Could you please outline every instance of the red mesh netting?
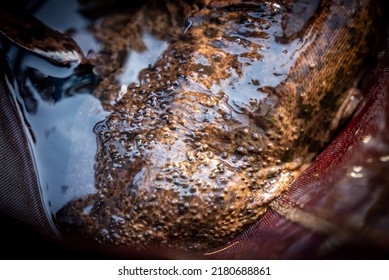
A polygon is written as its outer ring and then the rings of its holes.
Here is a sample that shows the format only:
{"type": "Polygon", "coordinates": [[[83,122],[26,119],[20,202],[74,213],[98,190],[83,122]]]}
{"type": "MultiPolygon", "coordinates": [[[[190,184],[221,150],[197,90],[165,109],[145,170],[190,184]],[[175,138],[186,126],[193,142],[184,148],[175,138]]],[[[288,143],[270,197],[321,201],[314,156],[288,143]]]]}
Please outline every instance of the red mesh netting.
{"type": "Polygon", "coordinates": [[[222,248],[208,252],[207,256],[214,258],[258,258],[262,259],[319,258],[379,258],[388,256],[389,242],[389,115],[388,107],[389,97],[389,39],[384,49],[380,52],[378,64],[369,76],[364,101],[349,124],[315,161],[276,203],[273,208],[253,226],[240,236],[222,248]]]}

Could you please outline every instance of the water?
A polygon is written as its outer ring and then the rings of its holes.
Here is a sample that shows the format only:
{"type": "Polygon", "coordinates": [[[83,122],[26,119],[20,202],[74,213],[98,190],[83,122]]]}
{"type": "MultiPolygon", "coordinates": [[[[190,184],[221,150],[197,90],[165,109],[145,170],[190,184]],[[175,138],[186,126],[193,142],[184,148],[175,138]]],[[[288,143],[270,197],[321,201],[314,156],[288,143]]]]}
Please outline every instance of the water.
{"type": "MultiPolygon", "coordinates": [[[[16,80],[12,91],[19,102],[34,156],[45,203],[52,217],[61,209],[59,217],[70,223],[85,218],[85,234],[104,242],[146,246],[151,240],[169,243],[168,239],[160,240],[160,234],[182,236],[181,245],[197,249],[225,241],[262,215],[268,203],[285,190],[298,173],[301,164],[310,161],[314,155],[304,151],[296,156],[295,148],[300,133],[310,121],[318,131],[327,129],[321,120],[332,119],[335,112],[319,110],[316,85],[323,86],[325,82],[320,74],[310,81],[299,77],[300,73],[315,74],[315,63],[305,64],[310,49],[314,61],[320,48],[311,43],[317,38],[307,29],[304,37],[296,36],[304,24],[298,23],[296,29],[286,29],[292,34],[290,38],[284,38],[282,6],[265,3],[248,7],[234,6],[191,17],[186,24],[175,23],[177,15],[158,10],[154,18],[151,8],[145,18],[136,13],[113,16],[96,20],[80,15],[76,0],[64,5],[59,1],[48,1],[35,15],[53,28],[71,35],[80,46],[90,65],[72,65],[65,67],[55,65],[37,56],[13,47],[6,53],[16,80]],[[311,98],[317,108],[318,121],[300,117],[296,97],[311,98]],[[293,95],[293,82],[302,82],[301,88],[312,86],[311,96],[293,95]],[[294,77],[289,78],[293,67],[297,67],[294,77]],[[154,20],[158,15],[162,18],[156,26],[154,20]],[[198,232],[196,239],[189,236],[193,232],[198,232]],[[209,241],[209,235],[215,236],[215,241],[209,241]],[[227,220],[234,221],[227,226],[227,220]]],[[[363,172],[354,169],[350,175],[357,179],[363,172]]],[[[329,137],[322,137],[322,142],[329,141],[329,137]]]]}
{"type": "MultiPolygon", "coordinates": [[[[96,192],[94,167],[97,147],[94,129],[97,123],[103,121],[110,112],[102,105],[101,100],[94,96],[93,92],[98,79],[94,74],[92,68],[74,65],[63,67],[54,64],[38,56],[25,51],[12,45],[7,54],[16,82],[12,87],[13,93],[21,106],[20,111],[26,121],[25,125],[36,166],[43,197],[49,216],[55,216],[58,210],[69,202],[89,194],[96,192]]],[[[100,47],[98,42],[88,28],[93,25],[93,21],[85,17],[80,13],[78,1],[64,1],[53,0],[45,2],[34,14],[37,18],[50,27],[64,33],[70,32],[71,36],[77,43],[86,56],[98,53],[100,47]]],[[[139,82],[138,75],[141,70],[155,63],[156,59],[166,47],[166,43],[157,39],[145,31],[143,38],[146,45],[146,51],[134,51],[129,53],[126,58],[127,64],[122,74],[117,76],[118,83],[125,93],[129,84],[139,82]]]]}
{"type": "MultiPolygon", "coordinates": [[[[16,81],[12,89],[14,94],[20,105],[21,118],[25,120],[25,126],[35,162],[40,185],[42,189],[42,195],[49,217],[54,216],[56,212],[68,202],[84,195],[95,191],[94,184],[94,159],[96,151],[96,142],[93,128],[96,123],[105,118],[107,112],[103,109],[99,100],[92,95],[93,87],[97,79],[89,69],[80,69],[73,65],[69,67],[61,67],[53,64],[36,55],[24,51],[16,47],[11,47],[7,54],[16,81]]],[[[51,27],[61,31],[71,28],[78,34],[75,38],[84,38],[77,41],[84,51],[96,49],[96,41],[79,34],[85,34],[86,21],[76,12],[76,1],[68,1],[64,7],[58,5],[62,1],[50,1],[35,15],[51,27]]]]}
{"type": "MultiPolygon", "coordinates": [[[[41,186],[46,191],[43,191],[45,202],[53,214],[68,201],[94,191],[94,173],[93,168],[96,143],[93,128],[96,122],[104,118],[106,114],[102,108],[101,103],[88,92],[73,92],[72,96],[61,96],[63,87],[57,90],[61,92],[56,97],[57,91],[52,92],[49,99],[38,92],[30,78],[26,77],[23,92],[19,88],[15,88],[15,94],[22,105],[22,111],[25,117],[30,135],[30,139],[41,186]],[[31,95],[23,96],[27,92],[31,95]]],[[[59,82],[64,82],[72,76],[62,78],[51,75],[52,81],[48,81],[47,87],[57,87],[59,82]]],[[[23,63],[22,69],[29,66],[23,63]]],[[[34,67],[38,65],[35,60],[34,67]]]]}

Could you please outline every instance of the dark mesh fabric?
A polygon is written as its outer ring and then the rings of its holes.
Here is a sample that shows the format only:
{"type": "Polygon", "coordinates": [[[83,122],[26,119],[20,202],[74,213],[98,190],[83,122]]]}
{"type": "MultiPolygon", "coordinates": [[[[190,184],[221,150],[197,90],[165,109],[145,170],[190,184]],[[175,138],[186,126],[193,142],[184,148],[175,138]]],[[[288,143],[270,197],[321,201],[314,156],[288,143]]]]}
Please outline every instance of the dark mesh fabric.
{"type": "MultiPolygon", "coordinates": [[[[0,171],[0,213],[4,215],[9,216],[34,229],[50,237],[54,237],[57,235],[53,229],[48,219],[44,209],[35,172],[26,137],[25,137],[19,117],[12,102],[8,91],[5,86],[3,78],[0,81],[0,162],[1,166],[0,171]]],[[[8,230],[3,227],[2,230],[8,230]]]]}

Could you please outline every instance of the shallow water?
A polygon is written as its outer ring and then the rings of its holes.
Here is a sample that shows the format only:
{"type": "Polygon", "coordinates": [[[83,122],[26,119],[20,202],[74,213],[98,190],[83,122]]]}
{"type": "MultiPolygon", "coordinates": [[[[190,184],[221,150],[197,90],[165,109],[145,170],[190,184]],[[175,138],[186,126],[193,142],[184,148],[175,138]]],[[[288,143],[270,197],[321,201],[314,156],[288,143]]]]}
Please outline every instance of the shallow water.
{"type": "MultiPolygon", "coordinates": [[[[277,100],[267,99],[275,88],[286,81],[292,67],[316,37],[308,32],[304,38],[292,37],[285,42],[280,39],[282,35],[280,6],[267,4],[248,12],[245,19],[231,17],[229,29],[223,34],[223,38],[213,38],[212,30],[204,35],[209,36],[211,48],[220,49],[220,53],[210,59],[199,51],[191,53],[192,68],[182,75],[178,69],[175,77],[169,75],[170,69],[178,66],[167,63],[157,70],[154,66],[168,60],[167,51],[172,38],[153,33],[147,27],[137,35],[145,46],[138,48],[135,44],[124,51],[120,47],[116,55],[102,60],[96,68],[77,66],[63,67],[49,63],[43,59],[13,46],[7,53],[16,81],[13,85],[14,94],[20,105],[20,112],[23,117],[33,153],[45,203],[51,216],[55,216],[59,210],[70,202],[90,194],[108,192],[105,187],[97,191],[98,180],[102,178],[105,183],[116,180],[111,175],[118,175],[117,184],[132,184],[132,195],[138,195],[138,183],[142,182],[146,169],[142,168],[132,175],[128,175],[127,164],[142,156],[149,161],[147,152],[143,155],[136,149],[125,150],[133,143],[148,144],[155,153],[150,156],[151,162],[168,161],[175,157],[185,162],[189,156],[185,152],[189,143],[195,140],[197,125],[211,123],[223,113],[228,112],[224,118],[239,124],[230,135],[238,135],[237,129],[243,135],[253,132],[251,139],[237,144],[236,149],[226,155],[215,155],[216,159],[234,168],[232,172],[228,169],[222,178],[214,174],[202,164],[199,179],[218,182],[213,187],[212,195],[217,194],[222,201],[225,197],[223,192],[228,181],[234,179],[234,172],[250,169],[244,176],[250,177],[268,164],[274,166],[273,171],[257,173],[269,179],[268,185],[264,184],[269,190],[263,197],[273,197],[272,185],[276,185],[276,179],[270,180],[278,175],[284,167],[282,160],[269,156],[262,160],[264,165],[251,167],[249,162],[254,156],[261,157],[262,151],[289,141],[264,132],[262,128],[251,131],[254,126],[246,112],[263,116],[276,105],[277,100]],[[209,104],[200,102],[192,107],[187,98],[179,109],[192,110],[194,118],[198,106],[201,110],[201,117],[188,128],[192,133],[183,132],[175,145],[165,145],[149,139],[142,139],[142,131],[135,136],[134,129],[137,115],[146,116],[146,111],[137,111],[137,102],[132,108],[126,108],[132,98],[142,99],[146,92],[148,101],[144,108],[160,106],[159,116],[164,123],[169,124],[169,107],[173,102],[170,96],[178,92],[177,88],[209,99],[209,104]],[[223,95],[228,102],[213,105],[211,100],[223,95]],[[120,139],[113,135],[122,132],[124,136],[134,136],[136,140],[120,139]],[[107,172],[97,160],[108,158],[107,172]],[[237,65],[229,67],[220,63],[220,59],[226,59],[225,64],[232,62],[237,65]],[[158,76],[178,79],[159,82],[158,76]],[[214,75],[215,68],[225,70],[220,76],[214,75]],[[265,139],[266,147],[256,140],[261,137],[265,139]],[[101,155],[97,141],[100,145],[106,154],[101,155]],[[147,87],[151,88],[150,92],[144,91],[147,87]],[[169,154],[163,152],[169,147],[169,154]],[[96,88],[104,92],[100,95],[96,88]]],[[[68,32],[91,61],[103,50],[89,29],[90,25],[95,27],[101,24],[100,20],[95,21],[85,18],[78,12],[76,0],[63,5],[62,1],[50,1],[34,14],[49,26],[63,32],[68,32]]],[[[175,183],[174,190],[184,199],[196,195],[196,187],[187,188],[173,171],[165,169],[162,180],[157,179],[155,184],[175,183]]],[[[210,16],[191,17],[182,29],[189,33],[205,22],[215,20],[210,16]]],[[[114,213],[109,213],[112,227],[120,226],[124,218],[114,213]]],[[[107,227],[99,232],[103,237],[118,234],[107,227]]],[[[198,140],[200,154],[214,144],[205,145],[198,140]]],[[[86,203],[83,212],[88,215],[94,206],[86,203]]],[[[226,10],[218,13],[219,18],[230,16],[226,10]]],[[[177,211],[185,212],[189,205],[183,204],[177,211]]],[[[296,25],[294,33],[300,32],[303,25],[296,25]]],[[[211,167],[216,167],[216,160],[210,159],[211,167]]],[[[305,68],[310,69],[316,66],[315,61],[305,68]]],[[[226,135],[231,127],[220,129],[226,135]]],[[[263,185],[258,184],[250,187],[261,189],[263,185]]],[[[279,157],[285,151],[277,151],[279,157]]],[[[294,166],[302,163],[297,159],[294,166]]],[[[176,114],[187,116],[181,111],[176,114]]],[[[175,57],[169,61],[178,62],[175,57]]],[[[289,111],[294,112],[295,108],[291,107],[289,111]]],[[[180,62],[185,67],[184,59],[180,62]]]]}
{"type": "MultiPolygon", "coordinates": [[[[56,212],[69,202],[90,193],[96,192],[94,167],[97,147],[94,126],[105,119],[109,112],[104,109],[100,100],[93,95],[93,91],[98,79],[90,68],[79,70],[75,64],[68,67],[62,67],[21,49],[16,46],[11,46],[6,55],[15,78],[12,88],[15,99],[19,102],[21,118],[25,120],[25,127],[30,143],[42,191],[42,196],[50,217],[55,216],[56,212]]],[[[66,1],[51,0],[47,2],[34,12],[35,16],[49,27],[64,33],[69,32],[85,54],[94,54],[99,52],[99,44],[88,28],[92,24],[92,20],[85,18],[79,11],[80,6],[76,0],[66,1]]],[[[140,71],[155,63],[160,54],[166,49],[167,43],[156,38],[148,33],[144,33],[143,38],[146,48],[143,52],[132,51],[128,54],[125,70],[116,79],[125,92],[129,84],[139,82],[138,76],[140,71]]]]}
{"type": "MultiPolygon", "coordinates": [[[[93,87],[96,79],[91,71],[80,74],[76,73],[75,66],[67,67],[61,67],[53,64],[37,56],[13,46],[7,53],[8,59],[16,80],[12,87],[15,98],[20,104],[20,113],[25,121],[25,126],[38,174],[44,201],[51,217],[69,201],[86,194],[94,192],[94,159],[96,151],[96,142],[93,128],[97,121],[101,121],[108,114],[103,109],[99,100],[92,95],[93,87]]],[[[51,27],[65,32],[68,28],[76,29],[75,39],[86,52],[96,48],[96,42],[89,37],[85,37],[86,32],[85,27],[86,22],[76,11],[76,1],[67,1],[65,6],[58,5],[62,1],[50,1],[35,15],[51,27]]]]}

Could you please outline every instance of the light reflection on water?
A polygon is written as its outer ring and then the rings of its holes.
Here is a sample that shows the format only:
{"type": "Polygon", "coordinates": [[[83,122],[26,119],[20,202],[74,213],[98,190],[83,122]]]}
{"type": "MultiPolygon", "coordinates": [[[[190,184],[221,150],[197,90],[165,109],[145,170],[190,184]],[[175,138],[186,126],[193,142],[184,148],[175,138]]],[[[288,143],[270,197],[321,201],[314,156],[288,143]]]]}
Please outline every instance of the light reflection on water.
{"type": "MultiPolygon", "coordinates": [[[[69,68],[56,66],[45,60],[29,53],[20,52],[14,46],[8,54],[11,64],[15,63],[14,69],[18,82],[14,89],[16,97],[22,105],[22,113],[27,122],[25,130],[31,133],[30,140],[45,205],[53,215],[67,203],[73,200],[95,192],[95,173],[94,169],[96,150],[96,136],[93,131],[94,126],[99,122],[105,119],[109,112],[105,111],[100,100],[93,96],[93,82],[92,72],[78,74],[74,67],[69,68]]],[[[88,30],[89,21],[85,19],[79,14],[77,1],[67,1],[65,6],[61,1],[53,0],[45,3],[34,15],[50,27],[61,32],[72,30],[72,37],[80,46],[84,54],[99,51],[99,46],[93,35],[88,30]]],[[[140,71],[155,63],[160,54],[167,48],[167,43],[158,40],[150,34],[145,32],[142,37],[146,47],[144,51],[139,53],[135,51],[129,52],[123,73],[117,77],[124,93],[129,84],[139,82],[138,76],[140,71]]]]}
{"type": "MultiPolygon", "coordinates": [[[[93,130],[95,123],[105,118],[108,113],[104,111],[99,100],[92,95],[93,78],[91,73],[76,74],[74,67],[59,67],[29,53],[15,51],[16,48],[11,48],[12,51],[7,54],[13,69],[15,77],[18,82],[14,89],[14,93],[21,106],[21,112],[26,122],[26,132],[31,133],[29,137],[41,188],[43,199],[49,214],[53,215],[69,201],[95,191],[94,186],[94,167],[96,148],[96,142],[93,130]]],[[[35,15],[39,19],[52,28],[64,32],[70,28],[76,32],[74,38],[85,52],[98,49],[96,43],[85,29],[87,22],[77,12],[77,1],[67,1],[65,6],[58,1],[47,1],[35,15]]]]}
{"type": "MultiPolygon", "coordinates": [[[[46,205],[50,207],[53,214],[70,201],[96,191],[94,166],[96,151],[96,136],[93,131],[94,126],[106,118],[110,112],[105,111],[98,99],[93,96],[93,87],[87,83],[89,78],[76,74],[75,69],[57,67],[33,55],[28,54],[22,56],[20,73],[31,71],[39,78],[27,76],[21,82],[28,93],[17,93],[19,99],[25,102],[25,116],[34,135],[33,147],[46,205]],[[86,88],[76,89],[82,83],[86,84],[86,88]],[[44,80],[43,86],[35,83],[44,80]],[[55,89],[50,94],[50,88],[55,89]]],[[[264,26],[248,21],[235,33],[224,34],[225,38],[220,51],[235,57],[242,66],[240,75],[232,67],[229,77],[214,83],[210,89],[213,94],[223,91],[227,96],[229,104],[234,111],[240,112],[256,99],[264,99],[267,95],[253,80],[260,80],[260,87],[275,87],[285,79],[297,56],[304,50],[305,42],[298,39],[293,40],[286,46],[276,41],[278,36],[283,35],[280,24],[270,24],[271,21],[281,21],[281,14],[275,14],[263,21],[264,26]],[[262,59],[256,61],[245,57],[245,53],[251,52],[253,47],[258,48],[256,52],[262,59]],[[264,36],[250,36],[250,32],[261,31],[264,36]]],[[[85,54],[100,51],[97,42],[88,30],[89,21],[82,17],[78,10],[77,1],[71,1],[64,4],[55,0],[46,2],[35,15],[49,26],[61,32],[72,30],[72,36],[80,46],[85,54]]],[[[117,102],[127,91],[127,85],[139,84],[139,74],[142,70],[154,65],[168,47],[168,43],[158,39],[148,32],[143,32],[141,37],[145,47],[143,51],[129,50],[121,73],[116,77],[120,90],[117,102]]],[[[210,66],[208,61],[199,55],[196,62],[205,67],[210,66]]],[[[248,15],[253,18],[263,18],[262,12],[249,12],[248,15]]]]}
{"type": "Polygon", "coordinates": [[[19,78],[20,85],[16,90],[16,98],[21,101],[23,114],[27,122],[28,129],[31,133],[31,143],[44,200],[53,214],[69,201],[94,191],[94,172],[93,168],[96,149],[96,142],[93,130],[94,124],[102,119],[109,113],[104,111],[99,100],[92,95],[89,89],[85,88],[77,90],[73,90],[77,85],[74,81],[88,83],[88,81],[74,79],[75,73],[69,69],[57,67],[29,54],[25,54],[21,62],[21,71],[35,73],[19,78]],[[40,88],[40,82],[45,86],[40,88]]]}
{"type": "MultiPolygon", "coordinates": [[[[68,202],[95,192],[95,174],[96,136],[93,132],[93,128],[111,113],[104,110],[99,100],[93,96],[92,88],[77,89],[77,83],[82,83],[83,77],[77,77],[72,68],[59,68],[31,55],[24,55],[22,61],[22,72],[31,69],[38,70],[33,73],[41,77],[52,76],[45,88],[40,88],[29,76],[22,81],[31,94],[28,98],[17,92],[18,100],[23,100],[26,104],[24,113],[34,135],[33,147],[39,175],[47,204],[53,215],[68,202]],[[56,93],[47,98],[45,91],[53,85],[56,93]],[[29,111],[28,100],[35,100],[35,110],[29,111]]],[[[225,37],[236,38],[230,45],[224,45],[223,51],[238,57],[237,61],[243,65],[239,75],[232,69],[228,78],[221,79],[210,88],[213,95],[223,91],[229,98],[229,106],[238,113],[249,104],[256,104],[253,100],[253,96],[261,100],[267,96],[266,92],[262,92],[258,86],[266,87],[275,87],[285,79],[294,62],[293,58],[297,58],[309,42],[297,39],[290,42],[286,46],[275,39],[283,33],[278,24],[268,30],[269,38],[252,38],[243,35],[229,34],[225,37]],[[254,62],[242,55],[247,49],[239,44],[240,40],[247,40],[258,46],[258,54],[267,59],[254,62]]],[[[117,76],[117,81],[121,87],[119,99],[127,92],[127,85],[139,83],[139,72],[154,65],[169,45],[157,39],[150,33],[144,32],[141,36],[146,48],[141,52],[130,50],[121,74],[117,76]]],[[[345,199],[356,182],[362,182],[368,178],[368,169],[361,165],[350,166],[349,176],[352,184],[345,184],[345,199]]],[[[99,48],[94,40],[82,40],[87,37],[93,38],[86,30],[84,22],[74,36],[81,45],[85,53],[99,48]]],[[[135,174],[131,186],[138,188],[147,168],[143,168],[135,174]]],[[[213,66],[201,53],[194,60],[195,64],[206,67],[213,66]]],[[[171,153],[160,154],[155,153],[150,157],[154,163],[171,153]]],[[[124,222],[123,217],[112,215],[113,224],[119,225],[124,222]]],[[[179,189],[181,196],[194,196],[190,189],[179,189]]],[[[88,215],[92,212],[92,205],[86,205],[83,209],[83,214],[88,215]]],[[[389,157],[386,152],[378,159],[382,162],[389,162],[389,157]]],[[[174,179],[173,173],[167,174],[174,183],[181,184],[180,179],[174,179]]],[[[368,144],[373,136],[367,134],[362,143],[368,144]]],[[[211,124],[216,117],[210,113],[206,118],[211,124]]],[[[220,177],[220,183],[226,182],[228,177],[220,177]]],[[[173,154],[183,155],[178,148],[173,154]]],[[[211,180],[213,174],[207,174],[211,180]]],[[[374,161],[369,157],[369,164],[374,161]]],[[[313,38],[307,35],[308,41],[313,38]]]]}
{"type": "Polygon", "coordinates": [[[123,73],[118,77],[121,85],[128,85],[132,83],[137,83],[139,80],[139,72],[144,69],[150,66],[155,64],[160,55],[167,49],[168,43],[157,39],[149,33],[144,32],[142,38],[145,45],[145,50],[141,52],[134,51],[130,52],[125,63],[123,73]]]}

